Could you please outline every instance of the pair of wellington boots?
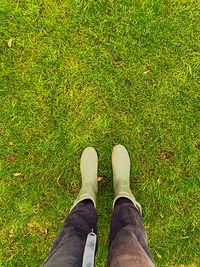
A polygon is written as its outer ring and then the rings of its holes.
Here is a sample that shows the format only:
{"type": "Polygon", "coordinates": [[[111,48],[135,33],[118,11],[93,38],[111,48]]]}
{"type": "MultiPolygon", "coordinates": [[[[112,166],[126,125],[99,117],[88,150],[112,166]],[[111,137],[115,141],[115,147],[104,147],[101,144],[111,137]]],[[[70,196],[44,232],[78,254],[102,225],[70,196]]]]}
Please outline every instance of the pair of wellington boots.
{"type": "MultiPolygon", "coordinates": [[[[136,208],[141,212],[141,207],[139,203],[135,199],[130,189],[130,160],[129,155],[125,147],[121,145],[117,145],[113,147],[112,157],[113,179],[114,193],[114,197],[113,208],[114,208],[116,200],[121,197],[125,197],[132,201],[136,208]]],[[[73,205],[71,211],[81,200],[89,199],[93,201],[95,208],[96,206],[96,201],[98,189],[97,176],[98,161],[98,157],[96,151],[93,147],[88,147],[83,151],[80,162],[80,166],[82,181],[82,186],[78,196],[73,205]]]]}

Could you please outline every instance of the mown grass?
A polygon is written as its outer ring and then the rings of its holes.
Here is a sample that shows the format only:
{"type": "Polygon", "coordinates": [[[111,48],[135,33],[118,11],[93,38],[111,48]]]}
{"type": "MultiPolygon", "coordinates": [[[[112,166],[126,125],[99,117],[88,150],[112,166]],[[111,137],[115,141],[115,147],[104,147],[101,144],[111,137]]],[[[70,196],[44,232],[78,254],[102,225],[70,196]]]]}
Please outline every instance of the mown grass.
{"type": "Polygon", "coordinates": [[[46,0],[42,1],[27,0],[13,1],[2,0],[0,10],[1,17],[0,38],[1,75],[0,80],[0,111],[1,220],[1,235],[2,251],[0,256],[2,266],[38,266],[44,262],[80,187],[79,157],[86,146],[93,146],[97,149],[99,157],[99,175],[104,177],[99,186],[97,209],[99,214],[99,248],[96,258],[96,266],[106,266],[107,244],[113,202],[111,156],[113,145],[120,143],[127,147],[132,161],[131,178],[131,187],[137,200],[142,204],[144,223],[148,233],[149,246],[157,266],[196,266],[200,264],[199,228],[198,224],[199,208],[200,141],[199,120],[199,71],[200,67],[199,50],[199,2],[194,0],[154,1],[105,0],[71,1],[46,0]],[[7,42],[13,37],[12,47],[8,49],[7,42]],[[16,160],[11,162],[6,159],[12,154],[16,160]],[[146,74],[147,66],[152,68],[146,74]],[[23,175],[15,177],[15,172],[23,175]]]}

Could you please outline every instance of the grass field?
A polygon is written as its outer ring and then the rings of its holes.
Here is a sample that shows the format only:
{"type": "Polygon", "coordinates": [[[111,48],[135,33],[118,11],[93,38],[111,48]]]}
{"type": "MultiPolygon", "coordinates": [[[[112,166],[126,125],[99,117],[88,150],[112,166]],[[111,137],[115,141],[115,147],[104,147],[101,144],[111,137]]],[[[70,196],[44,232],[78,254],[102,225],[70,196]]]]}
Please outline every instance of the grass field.
{"type": "Polygon", "coordinates": [[[95,146],[99,156],[99,176],[104,177],[99,183],[99,190],[97,208],[99,216],[98,228],[99,248],[96,258],[96,266],[106,266],[107,250],[107,242],[113,202],[111,155],[113,145],[120,143],[126,146],[130,154],[132,164],[131,175],[131,187],[136,198],[142,204],[144,225],[147,229],[150,249],[157,266],[200,266],[199,200],[200,150],[200,24],[199,16],[200,2],[193,0],[120,0],[89,0],[85,1],[53,0],[1,0],[0,11],[0,64],[1,68],[0,83],[0,173],[1,208],[0,237],[2,246],[0,258],[2,266],[40,266],[47,257],[54,240],[78,193],[81,185],[79,167],[79,160],[83,149],[87,146],[95,146]]]}

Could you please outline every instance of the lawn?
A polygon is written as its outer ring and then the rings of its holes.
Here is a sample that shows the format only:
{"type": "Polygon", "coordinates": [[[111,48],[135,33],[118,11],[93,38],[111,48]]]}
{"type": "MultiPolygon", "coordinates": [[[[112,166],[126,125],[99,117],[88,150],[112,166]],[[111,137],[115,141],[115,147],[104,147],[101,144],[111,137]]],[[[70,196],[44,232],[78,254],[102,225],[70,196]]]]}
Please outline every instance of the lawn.
{"type": "Polygon", "coordinates": [[[106,266],[107,246],[113,199],[111,157],[112,146],[119,143],[125,145],[129,152],[132,164],[131,173],[131,188],[136,198],[141,204],[143,212],[143,222],[148,234],[149,246],[157,266],[200,266],[199,200],[200,190],[200,57],[200,2],[193,0],[106,0],[36,0],[1,0],[0,11],[0,64],[1,68],[0,83],[0,181],[1,200],[0,238],[2,246],[0,257],[2,266],[39,266],[44,262],[57,235],[81,187],[79,160],[84,147],[95,146],[99,157],[99,189],[97,207],[99,218],[98,226],[99,248],[96,257],[96,266],[106,266]]]}

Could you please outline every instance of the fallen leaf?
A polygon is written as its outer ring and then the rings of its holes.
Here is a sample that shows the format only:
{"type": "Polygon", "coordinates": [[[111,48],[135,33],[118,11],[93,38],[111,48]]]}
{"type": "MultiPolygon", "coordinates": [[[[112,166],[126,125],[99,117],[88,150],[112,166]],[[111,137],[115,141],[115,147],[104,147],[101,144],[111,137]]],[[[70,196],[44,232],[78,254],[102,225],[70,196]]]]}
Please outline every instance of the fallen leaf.
{"type": "Polygon", "coordinates": [[[97,181],[101,181],[103,178],[104,177],[99,177],[98,176],[97,181]]]}
{"type": "Polygon", "coordinates": [[[114,25],[113,30],[116,30],[118,28],[115,26],[114,25]]]}
{"type": "Polygon", "coordinates": [[[150,71],[148,70],[146,70],[146,72],[145,70],[143,74],[147,75],[146,74],[150,71]]]}
{"type": "Polygon", "coordinates": [[[161,184],[160,179],[159,177],[157,180],[157,181],[159,185],[161,184]]]}
{"type": "Polygon", "coordinates": [[[37,203],[37,206],[40,210],[41,211],[43,212],[43,208],[41,206],[40,208],[40,203],[37,203]]]}
{"type": "Polygon", "coordinates": [[[12,145],[12,141],[9,141],[9,145],[12,145]]]}
{"type": "Polygon", "coordinates": [[[14,239],[12,239],[10,243],[13,243],[14,241],[14,239]]]}
{"type": "Polygon", "coordinates": [[[157,253],[157,257],[160,259],[163,257],[161,255],[157,253]]]}
{"type": "Polygon", "coordinates": [[[13,38],[12,38],[8,40],[8,47],[11,48],[12,44],[13,38]]]}
{"type": "Polygon", "coordinates": [[[15,160],[15,159],[12,155],[8,157],[8,161],[12,161],[11,162],[15,160]]]}
{"type": "Polygon", "coordinates": [[[6,79],[9,80],[10,80],[8,76],[5,75],[6,79]]]}
{"type": "Polygon", "coordinates": [[[45,227],[44,231],[44,235],[47,235],[48,233],[48,231],[45,227]]]}
{"type": "Polygon", "coordinates": [[[61,183],[60,185],[59,180],[61,176],[61,175],[57,178],[57,182],[60,187],[61,185],[61,183]]]}
{"type": "Polygon", "coordinates": [[[13,237],[14,231],[12,228],[9,233],[9,237],[13,237]]]}
{"type": "Polygon", "coordinates": [[[149,66],[148,67],[147,65],[147,69],[150,70],[153,68],[149,66]]]}
{"type": "Polygon", "coordinates": [[[17,173],[13,174],[13,176],[18,177],[18,176],[22,176],[22,174],[20,173],[17,173]]]}

